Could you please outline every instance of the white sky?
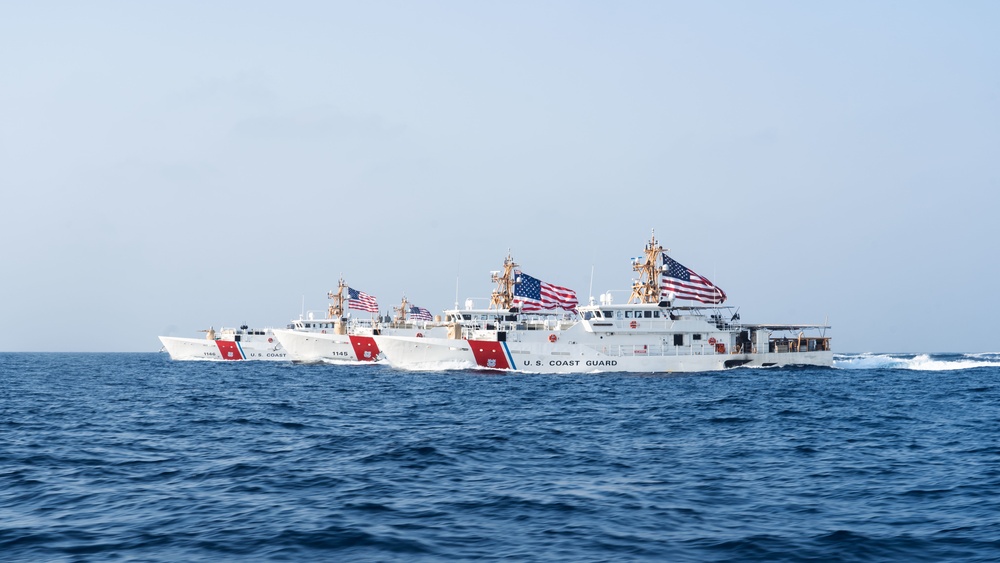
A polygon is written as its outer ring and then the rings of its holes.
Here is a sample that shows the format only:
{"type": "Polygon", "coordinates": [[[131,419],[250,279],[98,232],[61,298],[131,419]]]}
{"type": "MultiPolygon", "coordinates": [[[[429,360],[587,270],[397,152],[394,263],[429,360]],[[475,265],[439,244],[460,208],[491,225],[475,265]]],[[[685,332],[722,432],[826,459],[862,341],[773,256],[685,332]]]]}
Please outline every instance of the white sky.
{"type": "Polygon", "coordinates": [[[1000,350],[996,335],[998,261],[996,215],[1000,206],[1000,2],[222,2],[2,2],[0,6],[0,294],[0,351],[157,351],[157,335],[197,336],[207,326],[281,326],[305,309],[322,310],[341,273],[350,285],[377,296],[386,311],[403,297],[438,314],[458,297],[485,297],[509,248],[527,274],[574,288],[585,302],[593,273],[594,294],[630,286],[630,257],[639,255],[652,229],[679,261],[721,285],[745,322],[831,323],[835,349],[842,352],[990,352],[1000,350]]]}

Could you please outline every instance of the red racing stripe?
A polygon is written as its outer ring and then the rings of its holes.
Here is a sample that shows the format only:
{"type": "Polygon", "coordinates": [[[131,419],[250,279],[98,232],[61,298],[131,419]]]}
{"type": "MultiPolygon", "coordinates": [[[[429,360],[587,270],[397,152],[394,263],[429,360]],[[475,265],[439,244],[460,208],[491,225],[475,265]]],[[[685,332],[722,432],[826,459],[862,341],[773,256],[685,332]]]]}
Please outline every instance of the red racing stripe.
{"type": "Polygon", "coordinates": [[[369,336],[359,336],[349,335],[350,341],[356,354],[357,360],[363,362],[371,362],[376,361],[379,355],[379,349],[373,338],[369,336]]]}
{"type": "Polygon", "coordinates": [[[489,341],[470,340],[468,341],[476,360],[477,364],[481,367],[495,369],[511,369],[508,362],[501,342],[489,341]]]}
{"type": "Polygon", "coordinates": [[[244,359],[240,351],[240,348],[237,343],[233,341],[218,340],[216,341],[220,354],[224,360],[242,360],[244,359]]]}

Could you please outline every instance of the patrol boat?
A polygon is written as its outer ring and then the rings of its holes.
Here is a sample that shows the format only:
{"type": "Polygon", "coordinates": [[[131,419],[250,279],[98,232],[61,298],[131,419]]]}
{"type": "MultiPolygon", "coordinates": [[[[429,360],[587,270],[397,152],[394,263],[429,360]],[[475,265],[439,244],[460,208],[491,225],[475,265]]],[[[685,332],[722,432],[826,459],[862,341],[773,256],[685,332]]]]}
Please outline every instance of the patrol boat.
{"type": "MultiPolygon", "coordinates": [[[[294,363],[365,363],[378,361],[384,358],[372,337],[385,333],[420,338],[426,336],[445,336],[444,327],[434,324],[429,312],[408,302],[404,295],[400,305],[394,308],[394,317],[374,317],[370,319],[353,318],[349,313],[345,315],[345,300],[349,308],[353,308],[351,296],[357,292],[348,287],[342,278],[338,282],[338,292],[329,292],[328,297],[331,301],[325,319],[315,320],[311,318],[295,320],[285,329],[274,330],[275,335],[294,363]]],[[[377,313],[377,306],[370,308],[372,301],[358,304],[359,308],[377,313]]]]}
{"type": "Polygon", "coordinates": [[[721,305],[727,297],[721,289],[669,257],[653,235],[646,245],[644,255],[633,261],[633,269],[639,274],[627,303],[615,303],[609,291],[579,309],[573,318],[526,321],[512,308],[502,284],[517,285],[517,275],[512,267],[509,280],[505,279],[494,294],[494,302],[502,306],[485,315],[471,311],[447,310],[448,338],[420,339],[391,336],[375,336],[376,343],[392,365],[407,369],[437,369],[457,366],[543,373],[624,372],[648,373],[717,371],[739,367],[832,366],[833,356],[826,324],[748,324],[739,322],[739,314],[721,305]],[[694,300],[705,305],[681,306],[677,300],[694,300]]]}
{"type": "Polygon", "coordinates": [[[246,324],[236,328],[221,328],[218,332],[212,328],[205,330],[205,338],[193,338],[162,336],[158,337],[171,359],[184,361],[191,360],[226,361],[258,360],[273,361],[289,361],[288,355],[276,338],[272,329],[251,329],[246,324]]]}
{"type": "Polygon", "coordinates": [[[500,271],[491,272],[491,281],[496,284],[487,307],[476,307],[473,299],[466,300],[464,309],[455,308],[445,311],[444,327],[448,333],[443,337],[421,338],[382,334],[373,338],[392,366],[405,369],[468,369],[483,368],[507,370],[518,369],[515,354],[522,354],[524,350],[508,347],[509,343],[542,347],[552,343],[550,335],[564,333],[580,322],[576,309],[576,295],[572,290],[539,281],[521,272],[509,252],[500,271]]]}

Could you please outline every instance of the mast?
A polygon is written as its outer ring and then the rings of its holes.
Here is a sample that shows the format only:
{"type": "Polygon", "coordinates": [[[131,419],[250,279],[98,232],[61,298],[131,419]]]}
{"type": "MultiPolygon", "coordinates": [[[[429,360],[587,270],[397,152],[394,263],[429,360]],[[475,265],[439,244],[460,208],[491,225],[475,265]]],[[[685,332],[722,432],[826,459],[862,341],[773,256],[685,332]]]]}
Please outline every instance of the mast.
{"type": "Polygon", "coordinates": [[[491,295],[490,308],[496,307],[499,310],[509,310],[512,306],[514,298],[515,270],[519,265],[514,262],[509,251],[508,251],[508,256],[505,258],[502,272],[493,272],[491,280],[498,285],[491,295]]]}
{"type": "Polygon", "coordinates": [[[632,291],[628,303],[659,303],[661,294],[659,276],[661,269],[659,265],[661,256],[665,249],[655,240],[655,231],[644,249],[644,256],[633,261],[633,269],[639,273],[639,278],[633,282],[632,291]]]}
{"type": "Polygon", "coordinates": [[[405,324],[409,310],[408,302],[404,294],[401,304],[397,307],[393,307],[395,314],[393,321],[393,326],[402,326],[405,324]]]}
{"type": "Polygon", "coordinates": [[[338,281],[338,289],[336,293],[332,291],[328,292],[328,298],[332,300],[332,302],[328,308],[328,319],[341,319],[343,316],[343,305],[344,301],[343,290],[347,287],[342,277],[338,281]]]}

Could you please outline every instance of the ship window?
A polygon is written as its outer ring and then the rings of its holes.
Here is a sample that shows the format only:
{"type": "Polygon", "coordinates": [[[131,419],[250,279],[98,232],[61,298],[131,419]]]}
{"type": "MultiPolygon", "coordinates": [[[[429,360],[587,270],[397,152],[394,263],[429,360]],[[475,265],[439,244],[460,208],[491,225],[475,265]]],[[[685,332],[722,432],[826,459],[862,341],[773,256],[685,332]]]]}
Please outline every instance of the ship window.
{"type": "Polygon", "coordinates": [[[652,318],[652,311],[644,311],[644,315],[642,315],[646,318],[652,318]]]}
{"type": "Polygon", "coordinates": [[[632,318],[632,311],[625,311],[625,318],[632,318]]]}
{"type": "Polygon", "coordinates": [[[700,340],[702,339],[702,335],[700,334],[695,334],[692,336],[693,340],[700,340]]]}
{"type": "Polygon", "coordinates": [[[638,318],[643,318],[643,312],[641,311],[635,311],[635,317],[638,318]]]}
{"type": "Polygon", "coordinates": [[[683,346],[684,342],[683,334],[674,334],[674,345],[677,346],[683,346]]]}
{"type": "Polygon", "coordinates": [[[622,318],[622,311],[617,311],[616,314],[617,318],[620,319],[622,318]]]}
{"type": "Polygon", "coordinates": [[[660,311],[656,310],[658,311],[653,311],[653,317],[656,318],[660,318],[660,311]]]}

